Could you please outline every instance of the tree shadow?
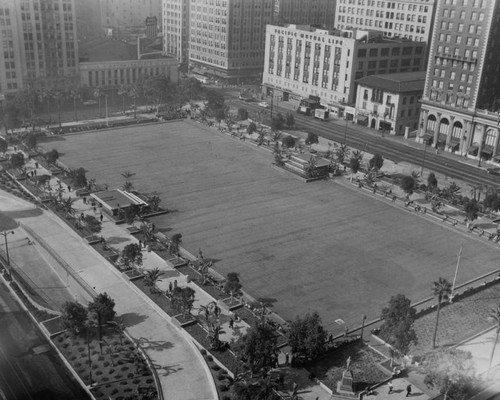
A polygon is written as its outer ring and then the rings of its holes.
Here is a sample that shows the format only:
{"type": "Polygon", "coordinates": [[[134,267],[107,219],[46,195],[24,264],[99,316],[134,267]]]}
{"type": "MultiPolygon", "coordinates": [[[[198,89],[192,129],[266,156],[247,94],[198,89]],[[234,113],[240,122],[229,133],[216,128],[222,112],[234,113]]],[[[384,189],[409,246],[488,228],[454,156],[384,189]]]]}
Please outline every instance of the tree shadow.
{"type": "Polygon", "coordinates": [[[172,228],[157,228],[157,231],[161,233],[166,233],[172,231],[172,228]]]}
{"type": "Polygon", "coordinates": [[[132,312],[133,313],[127,313],[123,314],[119,317],[123,319],[123,322],[126,327],[130,327],[138,324],[144,322],[147,318],[147,316],[145,315],[132,312]]]}
{"type": "Polygon", "coordinates": [[[153,366],[157,372],[157,374],[163,376],[167,376],[179,371],[183,370],[183,368],[178,366],[178,364],[176,365],[170,365],[162,366],[158,364],[153,364],[153,366]],[[165,372],[160,374],[159,371],[160,371],[162,370],[165,372]]]}
{"type": "MultiPolygon", "coordinates": [[[[47,136],[42,139],[41,137],[39,140],[42,143],[46,143],[62,141],[66,141],[66,138],[60,135],[50,135],[52,136],[47,136]]],[[[59,154],[61,154],[60,152],[59,154]]]]}
{"type": "Polygon", "coordinates": [[[106,238],[106,242],[109,244],[118,244],[130,240],[127,238],[123,237],[111,236],[113,237],[106,238]]]}
{"type": "Polygon", "coordinates": [[[161,351],[166,350],[173,348],[173,343],[166,341],[152,341],[146,338],[142,337],[138,339],[137,338],[137,343],[140,344],[142,348],[147,349],[153,349],[161,351]]]}
{"type": "Polygon", "coordinates": [[[256,301],[263,304],[266,307],[272,307],[277,301],[277,299],[275,298],[265,297],[261,297],[256,300],[256,301]]]}

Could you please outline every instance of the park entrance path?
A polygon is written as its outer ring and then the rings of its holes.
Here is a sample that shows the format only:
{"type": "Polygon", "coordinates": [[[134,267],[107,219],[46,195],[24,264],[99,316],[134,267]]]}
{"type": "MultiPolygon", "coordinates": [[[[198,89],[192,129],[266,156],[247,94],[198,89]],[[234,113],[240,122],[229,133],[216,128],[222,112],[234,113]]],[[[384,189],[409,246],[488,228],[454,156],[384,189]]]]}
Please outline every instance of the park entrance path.
{"type": "Polygon", "coordinates": [[[138,294],[129,287],[118,272],[114,270],[99,254],[92,249],[75,233],[55,216],[44,211],[41,215],[23,218],[21,222],[43,238],[48,245],[76,271],[78,275],[98,293],[107,292],[116,302],[117,315],[123,317],[127,331],[134,339],[138,340],[155,367],[165,398],[183,400],[200,400],[217,398],[211,378],[197,349],[175,327],[159,314],[138,294]]]}

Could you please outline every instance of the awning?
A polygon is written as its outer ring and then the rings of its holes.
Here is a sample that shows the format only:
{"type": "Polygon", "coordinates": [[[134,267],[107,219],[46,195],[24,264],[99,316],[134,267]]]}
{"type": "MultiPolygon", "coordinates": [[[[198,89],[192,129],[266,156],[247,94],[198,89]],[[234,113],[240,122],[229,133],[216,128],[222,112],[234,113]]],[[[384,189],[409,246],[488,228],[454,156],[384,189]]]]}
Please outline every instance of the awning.
{"type": "Polygon", "coordinates": [[[357,118],[358,122],[367,122],[369,117],[366,115],[358,114],[357,118]]]}
{"type": "Polygon", "coordinates": [[[490,156],[493,154],[493,150],[492,146],[486,146],[482,149],[482,153],[490,156]]]}
{"type": "Polygon", "coordinates": [[[478,151],[479,147],[478,145],[474,144],[472,145],[468,148],[468,153],[474,153],[478,151]]]}
{"type": "Polygon", "coordinates": [[[459,144],[460,144],[460,138],[458,137],[451,137],[450,141],[450,145],[459,144]]]}
{"type": "Polygon", "coordinates": [[[500,153],[498,154],[497,154],[493,157],[494,161],[499,162],[500,162],[500,153]]]}

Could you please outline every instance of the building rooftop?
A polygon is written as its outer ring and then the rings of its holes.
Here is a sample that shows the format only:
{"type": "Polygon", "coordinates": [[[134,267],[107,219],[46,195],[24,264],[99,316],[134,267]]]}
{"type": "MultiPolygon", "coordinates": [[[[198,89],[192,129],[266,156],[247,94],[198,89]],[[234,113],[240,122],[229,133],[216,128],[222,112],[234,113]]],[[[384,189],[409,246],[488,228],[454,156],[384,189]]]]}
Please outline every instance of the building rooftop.
{"type": "Polygon", "coordinates": [[[118,61],[131,60],[137,60],[137,53],[136,46],[126,43],[122,41],[104,38],[98,38],[90,41],[79,43],[80,62],[118,61]]]}
{"type": "Polygon", "coordinates": [[[355,81],[360,85],[381,89],[397,93],[402,92],[423,91],[426,71],[419,71],[417,72],[412,72],[376,75],[372,75],[361,78],[355,81]]]}

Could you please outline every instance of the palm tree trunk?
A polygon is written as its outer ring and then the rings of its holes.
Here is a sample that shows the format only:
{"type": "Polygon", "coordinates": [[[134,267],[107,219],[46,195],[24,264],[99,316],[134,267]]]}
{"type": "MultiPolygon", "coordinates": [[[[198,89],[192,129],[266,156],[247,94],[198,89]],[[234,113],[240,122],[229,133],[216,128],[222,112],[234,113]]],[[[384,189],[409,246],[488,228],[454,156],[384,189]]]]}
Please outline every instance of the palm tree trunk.
{"type": "Polygon", "coordinates": [[[489,375],[491,368],[494,355],[498,339],[500,332],[500,327],[497,327],[496,333],[495,340],[491,353],[489,361],[489,365],[487,374],[489,378],[489,375]]]}
{"type": "Polygon", "coordinates": [[[74,118],[76,122],[77,120],[77,116],[76,101],[76,97],[73,97],[74,109],[74,118]]]}
{"type": "Polygon", "coordinates": [[[441,301],[438,301],[437,309],[436,320],[433,337],[432,346],[434,349],[436,346],[436,340],[438,327],[440,312],[441,301]]]}
{"type": "Polygon", "coordinates": [[[122,114],[125,114],[125,95],[122,95],[122,114]]]}

